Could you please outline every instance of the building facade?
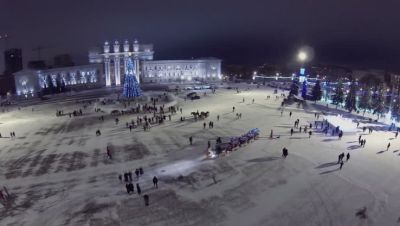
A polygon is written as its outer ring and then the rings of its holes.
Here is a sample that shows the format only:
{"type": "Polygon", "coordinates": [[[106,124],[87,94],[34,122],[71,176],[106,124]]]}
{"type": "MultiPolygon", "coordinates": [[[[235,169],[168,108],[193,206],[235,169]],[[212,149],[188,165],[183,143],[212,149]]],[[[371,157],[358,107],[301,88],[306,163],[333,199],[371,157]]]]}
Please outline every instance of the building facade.
{"type": "Polygon", "coordinates": [[[221,60],[213,58],[198,59],[190,60],[153,60],[154,53],[152,44],[140,44],[136,39],[131,46],[127,40],[122,45],[116,40],[112,46],[108,41],[105,42],[101,51],[89,51],[89,63],[101,63],[104,65],[104,69],[106,81],[106,86],[120,86],[124,78],[122,77],[126,74],[127,62],[130,57],[133,60],[134,64],[136,78],[138,82],[149,83],[157,83],[180,82],[201,81],[205,82],[210,81],[216,81],[221,79],[221,60]]]}
{"type": "Polygon", "coordinates": [[[141,76],[142,82],[147,83],[164,83],[192,81],[198,81],[202,82],[213,81],[217,81],[221,79],[221,60],[217,59],[210,58],[208,59],[186,60],[171,60],[149,61],[143,61],[141,64],[141,76]]]}
{"type": "Polygon", "coordinates": [[[117,40],[112,44],[106,41],[101,50],[98,49],[89,51],[89,65],[65,67],[39,70],[35,69],[24,70],[14,73],[15,86],[17,95],[32,96],[44,89],[50,86],[57,87],[61,85],[70,88],[80,88],[122,86],[128,67],[128,61],[132,60],[134,68],[134,74],[138,82],[149,83],[155,83],[196,82],[194,81],[206,82],[219,81],[221,78],[221,60],[213,58],[198,59],[190,60],[153,60],[153,45],[149,44],[140,44],[136,39],[131,45],[127,40],[121,45],[117,40]]]}
{"type": "Polygon", "coordinates": [[[58,68],[42,70],[24,70],[14,73],[15,86],[17,95],[23,95],[26,97],[35,96],[39,92],[44,89],[50,86],[57,87],[62,84],[69,88],[81,88],[83,89],[88,88],[101,87],[105,86],[105,81],[102,64],[90,64],[88,65],[76,66],[70,67],[58,68]]]}
{"type": "Polygon", "coordinates": [[[140,62],[149,60],[153,60],[153,46],[150,44],[140,44],[136,39],[132,45],[127,40],[121,45],[117,40],[111,45],[107,40],[104,44],[102,51],[100,52],[93,51],[89,52],[89,63],[100,63],[104,64],[105,82],[106,86],[121,86],[123,79],[123,75],[126,75],[127,65],[128,59],[131,58],[134,64],[136,78],[140,83],[140,62]]]}

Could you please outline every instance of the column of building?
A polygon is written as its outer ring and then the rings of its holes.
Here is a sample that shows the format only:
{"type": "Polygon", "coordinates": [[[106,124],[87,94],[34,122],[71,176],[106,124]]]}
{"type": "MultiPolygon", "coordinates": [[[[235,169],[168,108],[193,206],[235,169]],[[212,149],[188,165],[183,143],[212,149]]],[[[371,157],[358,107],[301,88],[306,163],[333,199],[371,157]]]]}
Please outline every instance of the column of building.
{"type": "Polygon", "coordinates": [[[141,65],[140,64],[141,60],[140,59],[141,52],[140,51],[140,45],[136,39],[132,45],[132,49],[127,39],[122,46],[122,51],[120,50],[121,46],[118,41],[114,41],[112,54],[110,51],[110,44],[107,42],[105,42],[104,47],[104,51],[103,55],[105,72],[106,78],[106,86],[111,86],[112,66],[114,66],[113,76],[114,76],[116,86],[121,86],[121,62],[123,59],[123,64],[122,73],[125,74],[127,69],[128,59],[131,58],[133,62],[135,70],[134,72],[137,80],[140,84],[141,78],[140,80],[141,75],[140,70],[141,65]],[[113,65],[110,64],[113,63],[113,65]]]}
{"type": "Polygon", "coordinates": [[[111,76],[110,73],[111,75],[110,71],[111,73],[110,66],[110,58],[107,56],[106,55],[104,59],[105,67],[106,82],[106,86],[111,86],[111,76]]]}
{"type": "Polygon", "coordinates": [[[130,55],[129,50],[130,50],[129,46],[129,42],[126,40],[124,43],[123,50],[124,48],[124,75],[127,74],[127,68],[128,60],[130,55]]]}
{"type": "Polygon", "coordinates": [[[109,57],[110,49],[109,43],[106,41],[104,45],[104,62],[105,70],[106,82],[106,86],[111,86],[111,82],[110,59],[109,57]]]}
{"type": "Polygon", "coordinates": [[[139,66],[140,68],[139,61],[139,44],[137,40],[135,40],[133,46],[133,61],[135,70],[135,74],[137,82],[140,83],[140,73],[139,66]]]}
{"type": "Polygon", "coordinates": [[[121,82],[120,73],[120,58],[119,54],[120,50],[120,46],[118,42],[119,41],[115,41],[114,46],[114,51],[115,55],[114,60],[114,68],[115,84],[116,86],[120,86],[121,82]]]}
{"type": "Polygon", "coordinates": [[[218,61],[217,68],[217,78],[220,79],[221,79],[221,67],[219,62],[218,61]]]}

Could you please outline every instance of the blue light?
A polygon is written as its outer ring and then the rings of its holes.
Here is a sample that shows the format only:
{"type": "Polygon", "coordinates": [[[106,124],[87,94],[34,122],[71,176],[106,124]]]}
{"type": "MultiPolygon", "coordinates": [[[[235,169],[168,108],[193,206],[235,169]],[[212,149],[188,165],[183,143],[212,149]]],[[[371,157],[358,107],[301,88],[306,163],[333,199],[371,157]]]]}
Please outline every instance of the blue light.
{"type": "Polygon", "coordinates": [[[137,97],[142,95],[142,92],[139,85],[137,80],[136,79],[134,66],[132,61],[129,57],[127,64],[127,72],[125,76],[125,78],[123,90],[123,95],[128,98],[132,98],[137,97]]]}
{"type": "Polygon", "coordinates": [[[305,75],[305,68],[300,68],[300,73],[301,75],[305,75]]]}

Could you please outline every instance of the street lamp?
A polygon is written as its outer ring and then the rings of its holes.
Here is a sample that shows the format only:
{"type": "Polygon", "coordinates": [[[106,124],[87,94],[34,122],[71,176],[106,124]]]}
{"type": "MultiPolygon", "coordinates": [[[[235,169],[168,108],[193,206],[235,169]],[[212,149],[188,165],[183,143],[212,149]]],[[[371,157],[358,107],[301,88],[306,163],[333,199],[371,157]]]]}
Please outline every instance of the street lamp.
{"type": "Polygon", "coordinates": [[[300,51],[297,56],[298,60],[303,63],[304,62],[307,60],[307,53],[303,51],[300,51]]]}
{"type": "Polygon", "coordinates": [[[253,74],[252,78],[254,81],[257,75],[257,71],[254,71],[253,74]]]}

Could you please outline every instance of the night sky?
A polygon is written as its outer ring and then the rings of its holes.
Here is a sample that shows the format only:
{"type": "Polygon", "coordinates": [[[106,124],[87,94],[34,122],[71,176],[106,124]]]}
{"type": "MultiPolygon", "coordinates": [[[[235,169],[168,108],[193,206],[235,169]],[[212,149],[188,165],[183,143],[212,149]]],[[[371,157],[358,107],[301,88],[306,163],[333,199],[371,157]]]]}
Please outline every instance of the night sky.
{"type": "MultiPolygon", "coordinates": [[[[54,54],[67,53],[72,55],[76,63],[83,64],[87,62],[87,52],[89,48],[101,44],[106,40],[112,41],[137,38],[144,43],[153,43],[156,52],[155,59],[182,59],[212,56],[221,58],[227,63],[256,63],[267,62],[284,64],[290,62],[299,46],[306,45],[313,47],[315,52],[315,63],[345,64],[378,68],[400,69],[400,0],[375,1],[363,0],[292,0],[262,1],[244,0],[240,1],[226,0],[186,0],[182,1],[164,0],[158,1],[142,0],[0,0],[0,34],[8,33],[10,37],[7,43],[8,47],[19,47],[23,49],[24,61],[36,59],[38,55],[31,49],[37,46],[43,46],[42,56],[49,61],[54,54]]],[[[1,48],[3,51],[5,43],[1,40],[1,48]]],[[[2,58],[0,71],[3,65],[2,58]]]]}

